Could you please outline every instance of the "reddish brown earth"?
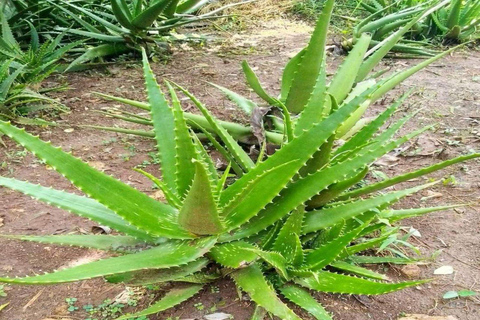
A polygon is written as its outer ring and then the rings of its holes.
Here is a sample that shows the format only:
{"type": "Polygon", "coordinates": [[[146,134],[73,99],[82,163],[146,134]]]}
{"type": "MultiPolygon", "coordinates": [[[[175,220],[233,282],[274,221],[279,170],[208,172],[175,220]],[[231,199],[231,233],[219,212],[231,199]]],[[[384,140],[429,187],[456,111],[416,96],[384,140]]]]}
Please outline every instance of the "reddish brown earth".
{"type": "MultiPolygon", "coordinates": [[[[480,161],[471,161],[431,175],[436,178],[455,175],[456,185],[438,185],[399,204],[401,208],[466,202],[472,205],[402,222],[419,230],[422,236],[411,240],[426,256],[438,250],[443,251],[433,263],[421,266],[420,278],[432,278],[432,283],[379,297],[365,297],[319,294],[318,299],[340,320],[395,319],[403,313],[421,313],[435,315],[453,315],[462,320],[480,320],[480,301],[478,297],[445,301],[441,297],[446,291],[465,289],[480,291],[480,228],[478,204],[480,197],[480,161]],[[452,275],[434,276],[432,271],[443,265],[452,265],[455,271],[452,275]],[[424,202],[421,197],[436,196],[424,202]]],[[[375,168],[391,176],[480,148],[480,52],[465,51],[446,58],[414,76],[388,95],[383,102],[388,104],[409,88],[415,87],[415,94],[405,105],[396,117],[421,109],[405,128],[406,133],[427,124],[436,124],[435,129],[406,145],[410,148],[398,152],[375,168]]],[[[149,194],[155,195],[150,182],[131,169],[149,158],[147,154],[155,149],[151,140],[77,127],[83,124],[122,125],[121,121],[105,118],[96,112],[116,104],[101,100],[91,93],[97,91],[137,99],[144,99],[141,69],[136,65],[111,67],[107,73],[93,71],[52,78],[50,82],[67,81],[72,89],[58,96],[73,111],[58,121],[64,126],[44,128],[27,128],[45,140],[49,140],[116,177],[149,194]]],[[[248,59],[270,92],[278,92],[281,68],[290,55],[302,47],[307,38],[306,27],[277,24],[253,37],[247,33],[207,47],[206,51],[191,50],[186,47],[177,49],[168,64],[154,64],[154,70],[158,77],[171,79],[183,85],[200,98],[219,118],[245,122],[245,117],[204,81],[211,81],[252,97],[246,89],[239,67],[240,60],[248,59]]],[[[0,304],[10,303],[0,314],[0,319],[10,320],[65,319],[86,319],[82,312],[67,313],[65,298],[76,297],[80,308],[86,304],[98,304],[108,298],[112,299],[125,288],[121,285],[107,285],[99,279],[54,286],[7,286],[7,297],[0,297],[0,304]]],[[[0,234],[54,234],[89,233],[93,223],[6,189],[0,189],[0,234]]],[[[80,260],[98,258],[102,253],[91,250],[1,240],[0,275],[17,276],[46,272],[80,260]]],[[[180,307],[149,319],[165,319],[170,316],[186,319],[200,319],[216,305],[217,312],[229,313],[239,320],[249,319],[253,309],[246,296],[239,300],[236,290],[228,280],[213,284],[218,293],[209,286],[200,294],[180,307]],[[202,303],[204,310],[198,310],[197,303],[202,303]]],[[[70,183],[4,137],[6,148],[0,146],[0,174],[75,192],[70,183]]],[[[393,278],[406,280],[399,267],[384,265],[383,270],[393,278]]],[[[415,63],[410,60],[392,60],[384,63],[395,70],[415,63]]],[[[341,56],[330,56],[330,70],[342,60],[341,56]]],[[[370,112],[375,115],[386,107],[378,103],[370,112]]],[[[158,173],[157,168],[151,165],[146,168],[153,173],[158,173]]],[[[419,184],[427,180],[419,179],[408,184],[419,184]]],[[[152,300],[147,298],[139,304],[144,305],[152,300]]],[[[298,311],[307,320],[309,315],[298,311]]],[[[194,109],[186,104],[188,111],[194,109]]]]}

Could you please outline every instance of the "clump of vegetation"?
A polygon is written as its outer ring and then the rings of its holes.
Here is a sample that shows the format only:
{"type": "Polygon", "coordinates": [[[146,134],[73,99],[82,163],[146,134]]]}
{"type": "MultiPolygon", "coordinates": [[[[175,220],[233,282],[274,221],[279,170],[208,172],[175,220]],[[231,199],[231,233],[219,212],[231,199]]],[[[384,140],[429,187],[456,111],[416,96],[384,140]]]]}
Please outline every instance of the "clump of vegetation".
{"type": "Polygon", "coordinates": [[[138,0],[133,1],[111,0],[102,0],[93,2],[86,0],[77,1],[29,0],[14,1],[4,9],[9,13],[9,21],[16,22],[16,29],[26,34],[25,26],[23,21],[35,21],[37,27],[44,36],[51,36],[59,32],[67,32],[70,41],[82,40],[85,44],[85,48],[67,69],[71,69],[86,62],[111,56],[116,56],[144,48],[148,51],[165,51],[165,47],[168,36],[175,28],[203,20],[216,18],[223,8],[199,15],[194,14],[208,2],[199,0],[172,1],[168,0],[150,1],[138,0]]]}
{"type": "MultiPolygon", "coordinates": [[[[428,126],[397,138],[396,133],[413,114],[403,118],[381,129],[408,96],[404,95],[370,122],[362,119],[367,108],[404,79],[448,53],[443,53],[404,71],[378,79],[367,76],[394,43],[389,43],[364,60],[370,41],[370,35],[363,35],[327,86],[325,55],[328,27],[334,4],[334,0],[327,0],[308,45],[285,66],[279,98],[266,92],[250,66],[245,61],[243,68],[249,84],[259,97],[278,112],[271,131],[266,133],[260,120],[250,131],[262,147],[255,162],[229,131],[229,124],[218,121],[198,99],[178,84],[165,82],[171,101],[166,99],[149,65],[147,54],[143,49],[143,67],[149,104],[137,104],[150,111],[150,118],[140,119],[153,126],[153,136],[157,144],[162,180],[137,168],[162,190],[166,201],[160,202],[124,183],[93,168],[79,159],[1,120],[0,132],[16,141],[70,181],[87,196],[82,196],[10,178],[0,177],[0,184],[114,229],[124,235],[7,235],[11,239],[85,247],[116,252],[117,256],[41,275],[18,278],[1,277],[0,282],[19,284],[52,284],[104,277],[110,282],[143,285],[170,282],[179,284],[145,310],[118,318],[141,317],[162,311],[189,299],[210,282],[229,276],[260,307],[281,319],[301,320],[278,296],[279,294],[319,319],[333,319],[308,290],[345,294],[378,295],[422,284],[426,281],[386,282],[386,276],[362,266],[371,263],[404,263],[409,258],[396,256],[380,257],[365,255],[370,249],[388,245],[400,230],[392,225],[399,220],[445,209],[452,206],[395,210],[390,207],[403,198],[429,187],[434,183],[389,192],[386,188],[466,160],[480,157],[478,153],[463,156],[382,181],[358,187],[374,161],[432,127],[428,126]],[[200,131],[231,163],[224,172],[218,172],[206,149],[192,129],[200,131]],[[196,119],[209,125],[206,129],[182,111],[178,92],[186,96],[203,114],[196,119]],[[265,155],[267,139],[276,139],[281,147],[271,155],[265,155]]],[[[250,114],[260,112],[254,102],[221,87],[224,93],[250,114]]]]}
{"type": "Polygon", "coordinates": [[[30,41],[27,49],[22,48],[22,46],[15,37],[4,15],[0,12],[1,31],[2,37],[0,40],[0,61],[1,65],[0,72],[0,117],[24,122],[28,119],[20,118],[31,113],[47,109],[54,109],[58,111],[67,111],[66,107],[57,101],[44,95],[45,92],[62,90],[65,87],[44,89],[40,87],[41,82],[57,69],[58,63],[65,53],[80,43],[72,43],[65,45],[60,45],[65,34],[60,34],[55,38],[47,41],[42,44],[39,41],[39,36],[37,30],[30,24],[30,41]]]}
{"type": "Polygon", "coordinates": [[[391,51],[415,55],[433,55],[432,46],[438,44],[461,43],[479,38],[478,26],[480,25],[480,4],[476,1],[449,0],[441,1],[409,1],[405,0],[392,2],[382,1],[361,1],[360,3],[371,15],[358,23],[355,29],[353,42],[364,32],[372,32],[372,45],[378,45],[387,40],[400,27],[402,31],[402,43],[393,47],[391,51]]]}

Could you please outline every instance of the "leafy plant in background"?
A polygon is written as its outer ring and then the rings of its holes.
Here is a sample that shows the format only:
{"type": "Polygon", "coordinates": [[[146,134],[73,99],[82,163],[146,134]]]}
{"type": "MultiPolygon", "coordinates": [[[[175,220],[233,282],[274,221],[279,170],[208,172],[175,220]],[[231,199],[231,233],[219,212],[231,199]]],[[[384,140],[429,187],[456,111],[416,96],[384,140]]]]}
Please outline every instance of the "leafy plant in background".
{"type": "Polygon", "coordinates": [[[42,94],[51,91],[61,90],[65,87],[55,88],[41,89],[40,85],[42,81],[57,69],[59,61],[65,53],[80,43],[73,43],[62,46],[60,45],[64,35],[60,34],[54,39],[47,41],[42,44],[39,43],[39,36],[36,29],[30,24],[30,42],[27,49],[22,48],[21,44],[16,40],[4,15],[0,11],[2,37],[0,40],[0,61],[1,65],[0,72],[0,116],[11,119],[20,120],[19,116],[25,116],[32,112],[48,109],[55,109],[59,111],[67,111],[66,107],[57,101],[42,94]]]}
{"type": "MultiPolygon", "coordinates": [[[[427,42],[417,41],[411,41],[408,39],[414,39],[424,31],[426,18],[431,14],[448,4],[451,0],[440,1],[434,0],[432,1],[423,1],[413,6],[409,6],[409,2],[403,1],[384,6],[381,2],[376,2],[372,9],[372,14],[357,24],[354,29],[352,39],[343,42],[343,48],[349,50],[362,34],[367,32],[372,34],[371,47],[379,46],[395,37],[397,43],[391,48],[391,52],[401,53],[412,56],[432,56],[436,53],[432,48],[431,44],[427,42]],[[375,11],[380,6],[381,10],[375,11]]],[[[371,2],[366,2],[364,5],[368,8],[371,2]]]]}
{"type": "Polygon", "coordinates": [[[22,0],[16,6],[17,13],[11,16],[11,21],[17,21],[20,17],[34,21],[43,33],[51,35],[59,31],[69,33],[71,41],[80,39],[86,42],[88,48],[70,64],[67,70],[86,62],[96,59],[118,55],[134,50],[138,50],[142,47],[148,50],[155,50],[164,45],[168,34],[177,27],[197,22],[202,20],[216,18],[216,14],[221,11],[224,7],[201,15],[193,15],[196,11],[209,2],[205,0],[188,0],[184,1],[174,0],[151,0],[147,1],[141,0],[130,1],[116,0],[105,0],[93,2],[86,0],[76,1],[56,0],[22,0]]]}
{"type": "MultiPolygon", "coordinates": [[[[476,1],[446,0],[448,1],[400,1],[389,3],[378,1],[360,1],[361,5],[372,14],[359,23],[355,28],[353,41],[364,32],[371,32],[374,45],[387,40],[397,28],[404,28],[402,43],[393,47],[392,51],[416,55],[433,55],[434,53],[431,49],[432,45],[442,42],[447,43],[463,42],[478,38],[478,27],[480,23],[480,3],[476,1]]],[[[345,42],[344,47],[349,48],[349,42],[345,42]]]]}
{"type": "MultiPolygon", "coordinates": [[[[139,169],[163,191],[167,203],[159,202],[126,184],[91,167],[77,158],[5,122],[0,122],[0,131],[16,141],[68,179],[87,196],[81,196],[10,178],[0,178],[0,184],[119,231],[125,235],[67,235],[39,236],[3,235],[11,239],[86,247],[116,252],[121,255],[45,274],[20,278],[1,277],[0,282],[19,284],[50,284],[83,280],[103,276],[110,282],[147,285],[164,282],[182,282],[142,312],[118,318],[138,317],[159,312],[185,301],[200,291],[205,284],[222,277],[230,277],[258,306],[256,315],[261,308],[282,319],[301,319],[278,297],[277,292],[306,310],[318,319],[331,319],[330,315],[310,294],[308,290],[337,293],[362,294],[381,294],[421,284],[426,281],[386,282],[386,276],[360,266],[365,263],[412,263],[413,259],[369,256],[361,253],[381,245],[400,230],[389,225],[398,220],[452,207],[418,208],[392,211],[389,207],[404,197],[429,187],[432,183],[407,189],[374,194],[374,192],[480,155],[474,154],[459,157],[409,173],[359,188],[353,187],[367,175],[371,163],[429,128],[425,127],[399,138],[393,136],[411,116],[400,119],[385,130],[380,129],[405,99],[405,95],[364,127],[357,126],[366,108],[399,82],[442,56],[432,58],[410,69],[377,81],[359,82],[349,96],[356,79],[363,79],[359,70],[370,71],[370,62],[362,60],[370,42],[369,36],[364,35],[327,87],[324,57],[328,26],[334,1],[328,0],[308,46],[289,62],[284,71],[280,98],[274,98],[265,92],[250,67],[245,62],[244,67],[249,83],[258,95],[283,114],[281,148],[266,158],[261,155],[255,163],[233,137],[196,97],[177,84],[166,82],[171,102],[166,100],[148,64],[147,53],[143,51],[144,74],[152,123],[162,171],[162,181],[139,169]],[[221,143],[206,129],[202,131],[230,161],[230,167],[221,174],[217,171],[205,148],[191,131],[181,107],[177,90],[187,96],[199,110],[221,143]],[[233,181],[228,179],[231,169],[237,174],[233,181]],[[334,142],[340,139],[346,141],[341,146],[334,142]]],[[[248,101],[238,95],[229,94],[239,101],[248,101]]]]}
{"type": "Polygon", "coordinates": [[[473,0],[461,1],[463,0],[454,0],[448,7],[442,8],[437,12],[430,14],[428,28],[425,33],[427,37],[434,38],[441,38],[448,42],[462,42],[480,38],[479,28],[480,24],[480,2],[473,0]]]}

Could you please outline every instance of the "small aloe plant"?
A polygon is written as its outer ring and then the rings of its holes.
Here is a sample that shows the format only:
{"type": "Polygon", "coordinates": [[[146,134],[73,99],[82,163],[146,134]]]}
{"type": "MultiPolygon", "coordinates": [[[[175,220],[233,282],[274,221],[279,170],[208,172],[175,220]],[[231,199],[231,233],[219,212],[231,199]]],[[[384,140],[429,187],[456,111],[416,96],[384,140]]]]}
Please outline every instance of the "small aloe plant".
{"type": "Polygon", "coordinates": [[[280,298],[279,294],[307,311],[317,319],[330,320],[331,316],[309,291],[351,294],[378,295],[422,284],[425,280],[392,283],[386,276],[361,266],[365,263],[405,263],[413,260],[396,257],[377,257],[360,254],[365,251],[382,245],[400,230],[389,225],[399,220],[449,208],[452,206],[393,210],[389,207],[404,197],[429,187],[432,183],[398,191],[374,192],[468,159],[477,158],[480,154],[466,155],[380,182],[356,188],[373,162],[429,128],[423,128],[399,138],[393,136],[410,117],[403,118],[382,132],[381,128],[407,96],[403,97],[365,126],[354,129],[365,108],[402,79],[425,66],[426,62],[405,73],[395,74],[374,84],[356,84],[356,94],[348,96],[369,44],[367,35],[341,69],[344,76],[336,78],[326,89],[324,51],[328,25],[334,1],[328,0],[308,46],[287,65],[283,78],[281,98],[273,98],[265,92],[247,64],[243,66],[250,84],[262,98],[283,112],[280,150],[267,157],[261,156],[255,163],[233,137],[199,100],[177,84],[165,82],[171,99],[168,103],[148,63],[147,55],[143,51],[143,65],[152,124],[158,149],[162,175],[162,180],[138,169],[163,191],[166,202],[159,202],[126,184],[91,167],[79,159],[1,120],[0,131],[32,152],[86,194],[82,196],[0,176],[0,185],[13,189],[116,230],[123,235],[56,235],[50,236],[4,235],[11,239],[86,247],[116,252],[121,255],[45,274],[18,278],[0,277],[0,282],[19,284],[53,284],[103,277],[113,283],[146,284],[173,282],[179,284],[145,310],[118,318],[124,319],[156,313],[181,303],[198,293],[205,284],[222,277],[229,277],[258,305],[257,316],[261,308],[284,320],[301,320],[280,298]],[[179,90],[197,106],[210,129],[203,132],[230,161],[230,166],[222,174],[217,171],[207,151],[193,132],[180,105],[179,90]],[[230,182],[230,170],[235,171],[235,178],[230,182]],[[222,141],[217,142],[210,130],[222,141]],[[336,144],[341,137],[344,144],[336,144]]]}

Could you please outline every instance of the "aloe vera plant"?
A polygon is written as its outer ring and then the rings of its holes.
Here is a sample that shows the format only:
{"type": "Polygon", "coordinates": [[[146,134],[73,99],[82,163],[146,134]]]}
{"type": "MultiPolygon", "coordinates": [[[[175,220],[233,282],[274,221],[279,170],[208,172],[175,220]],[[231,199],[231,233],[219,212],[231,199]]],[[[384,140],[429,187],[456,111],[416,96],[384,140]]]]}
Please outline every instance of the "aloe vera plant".
{"type": "Polygon", "coordinates": [[[456,0],[438,1],[400,1],[389,3],[382,1],[361,1],[361,5],[369,11],[371,15],[359,23],[355,28],[353,40],[344,42],[344,47],[348,49],[363,32],[372,32],[372,44],[377,44],[385,41],[399,28],[403,28],[402,37],[402,42],[393,47],[392,51],[411,55],[424,56],[433,55],[432,45],[440,43],[455,43],[478,39],[478,27],[480,23],[480,4],[476,0],[468,1],[456,0]]]}
{"type": "MultiPolygon", "coordinates": [[[[385,276],[360,265],[364,263],[406,263],[415,261],[404,257],[377,257],[360,254],[384,243],[399,231],[391,222],[449,208],[449,206],[392,210],[390,205],[429,186],[433,183],[390,192],[385,188],[469,159],[478,158],[480,154],[467,155],[361,188],[352,188],[367,175],[369,166],[376,160],[429,128],[422,128],[399,138],[393,137],[409,117],[398,120],[385,130],[380,129],[408,95],[404,96],[367,125],[359,128],[355,126],[368,105],[380,97],[400,81],[438,58],[428,60],[410,70],[395,74],[377,82],[357,83],[354,94],[349,94],[361,69],[370,66],[362,58],[368,48],[369,37],[365,36],[327,87],[324,54],[328,25],[334,1],[328,0],[309,43],[285,68],[280,98],[275,98],[265,92],[251,68],[245,63],[244,67],[249,83],[258,95],[283,113],[281,148],[268,157],[261,156],[255,163],[233,137],[196,97],[176,83],[166,82],[170,103],[165,97],[150,68],[147,56],[143,50],[143,66],[154,136],[158,150],[162,174],[162,180],[138,169],[163,191],[166,201],[159,202],[126,184],[91,167],[77,158],[1,120],[0,131],[29,150],[70,181],[86,195],[82,196],[0,176],[0,186],[7,187],[117,230],[122,235],[55,235],[51,236],[3,235],[10,239],[86,247],[117,252],[118,256],[44,274],[19,278],[0,277],[0,282],[16,284],[52,284],[102,277],[113,283],[146,284],[168,282],[181,283],[145,310],[118,318],[123,319],[157,313],[185,301],[200,291],[205,284],[221,277],[230,277],[259,307],[282,319],[301,319],[280,299],[279,295],[306,310],[317,319],[328,320],[332,317],[308,291],[376,295],[422,284],[426,281],[389,282],[385,276]],[[191,129],[194,122],[181,110],[179,92],[189,97],[210,127],[202,131],[230,161],[230,167],[222,173],[217,171],[205,148],[191,129]],[[231,170],[235,172],[235,180],[227,179],[231,170]],[[341,138],[345,139],[342,145],[335,143],[341,138]]],[[[196,122],[195,129],[204,127],[196,122]]]]}
{"type": "Polygon", "coordinates": [[[473,0],[462,1],[460,0],[453,0],[449,6],[441,9],[437,12],[433,13],[429,18],[428,29],[424,31],[428,37],[435,38],[439,37],[445,39],[445,41],[462,42],[477,39],[480,37],[479,29],[480,23],[480,2],[473,0]]]}
{"type": "Polygon", "coordinates": [[[72,43],[62,46],[61,44],[64,34],[60,34],[55,38],[47,41],[41,44],[37,30],[30,23],[30,41],[27,49],[23,48],[19,41],[15,38],[4,14],[0,11],[0,20],[2,37],[0,40],[0,117],[15,120],[21,120],[21,116],[27,115],[31,112],[47,109],[54,109],[65,112],[67,108],[59,102],[42,94],[48,91],[62,90],[65,87],[53,88],[44,91],[40,87],[41,82],[57,69],[59,61],[65,53],[80,43],[72,43]]]}
{"type": "Polygon", "coordinates": [[[94,60],[140,50],[140,46],[151,51],[157,50],[166,44],[167,40],[172,40],[168,36],[172,30],[181,26],[204,20],[216,18],[225,7],[206,13],[197,15],[197,11],[209,2],[205,0],[187,0],[183,1],[175,0],[136,0],[132,1],[118,0],[103,0],[94,2],[86,0],[79,1],[55,0],[23,0],[15,3],[16,13],[10,15],[10,21],[20,21],[20,29],[25,29],[24,21],[33,21],[40,26],[42,34],[53,35],[59,31],[68,33],[71,42],[79,39],[86,43],[85,50],[68,66],[67,70],[74,68],[80,64],[94,60]]]}

